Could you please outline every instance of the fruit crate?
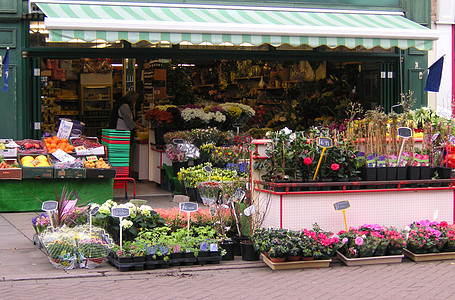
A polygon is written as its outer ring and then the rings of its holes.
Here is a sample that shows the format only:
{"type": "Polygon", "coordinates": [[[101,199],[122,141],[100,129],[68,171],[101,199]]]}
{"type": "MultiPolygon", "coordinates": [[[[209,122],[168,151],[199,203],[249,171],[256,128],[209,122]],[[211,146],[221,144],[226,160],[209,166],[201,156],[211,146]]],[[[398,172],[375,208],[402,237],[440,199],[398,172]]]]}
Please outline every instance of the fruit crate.
{"type": "MultiPolygon", "coordinates": [[[[22,177],[23,179],[34,178],[53,178],[54,176],[54,169],[52,165],[48,167],[49,166],[43,167],[28,167],[23,165],[21,161],[22,158],[26,156],[31,156],[34,160],[40,155],[23,155],[19,154],[19,165],[21,166],[22,170],[22,177]]],[[[48,161],[49,163],[49,156],[45,155],[48,161]]]]}
{"type": "Polygon", "coordinates": [[[108,160],[109,159],[103,158],[105,162],[109,164],[112,167],[108,169],[102,168],[86,168],[86,178],[114,178],[116,175],[116,170],[108,160]]]}
{"type": "Polygon", "coordinates": [[[57,161],[57,160],[51,157],[49,157],[50,162],[53,166],[54,170],[54,178],[70,178],[79,179],[86,178],[86,169],[84,168],[72,168],[74,167],[65,168],[59,167],[55,165],[57,161]]]}
{"type": "Polygon", "coordinates": [[[96,137],[72,137],[70,139],[74,147],[75,145],[76,155],[80,156],[95,155],[100,155],[104,156],[105,154],[105,147],[99,143],[98,138],[96,137]],[[79,146],[85,146],[86,150],[80,150],[76,148],[79,146]],[[82,140],[83,145],[80,145],[81,141],[82,140]],[[86,146],[91,146],[89,147],[86,146]]]}
{"type": "MultiPolygon", "coordinates": [[[[21,180],[22,178],[22,169],[19,167],[15,168],[0,169],[0,178],[1,180],[8,179],[17,180],[21,180]]],[[[5,159],[4,161],[9,165],[11,165],[18,162],[17,161],[16,159],[5,159]]]]}

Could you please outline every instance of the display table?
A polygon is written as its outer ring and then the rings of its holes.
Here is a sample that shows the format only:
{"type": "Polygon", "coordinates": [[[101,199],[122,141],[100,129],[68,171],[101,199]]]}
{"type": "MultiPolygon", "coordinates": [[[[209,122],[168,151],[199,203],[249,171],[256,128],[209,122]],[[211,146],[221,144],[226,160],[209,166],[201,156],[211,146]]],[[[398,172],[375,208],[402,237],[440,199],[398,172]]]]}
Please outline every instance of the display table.
{"type": "Polygon", "coordinates": [[[79,203],[103,203],[109,199],[113,199],[113,179],[107,179],[90,178],[86,179],[34,179],[12,180],[4,180],[0,181],[1,186],[0,191],[0,212],[20,212],[41,211],[41,203],[38,199],[44,201],[51,200],[55,200],[55,194],[54,189],[60,197],[63,186],[66,186],[67,190],[77,192],[80,199],[79,203]]]}
{"type": "MultiPolygon", "coordinates": [[[[268,189],[260,188],[256,182],[254,191],[258,200],[257,204],[260,209],[267,209],[267,214],[262,225],[265,229],[269,227],[297,230],[304,228],[311,228],[315,222],[325,230],[336,232],[345,229],[342,211],[335,210],[333,204],[340,201],[350,201],[350,206],[346,211],[347,226],[359,226],[363,224],[379,224],[383,226],[392,226],[403,228],[413,222],[421,220],[429,220],[446,221],[451,225],[454,221],[454,187],[399,188],[381,189],[338,190],[293,192],[275,192],[268,189]]],[[[369,188],[375,182],[369,182],[369,188]]]]}

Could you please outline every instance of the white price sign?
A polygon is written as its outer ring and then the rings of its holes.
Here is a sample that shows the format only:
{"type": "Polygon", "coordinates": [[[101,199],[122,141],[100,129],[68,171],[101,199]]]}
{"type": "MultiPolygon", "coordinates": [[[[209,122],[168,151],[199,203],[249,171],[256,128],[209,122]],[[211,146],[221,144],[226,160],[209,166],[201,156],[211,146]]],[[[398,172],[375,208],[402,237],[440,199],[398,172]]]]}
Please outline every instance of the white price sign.
{"type": "Polygon", "coordinates": [[[51,154],[57,159],[62,162],[71,162],[75,160],[76,159],[72,156],[68,154],[62,150],[61,149],[57,149],[56,151],[51,154]]]}
{"type": "Polygon", "coordinates": [[[71,133],[73,125],[73,123],[65,120],[61,120],[57,134],[57,138],[58,136],[60,139],[64,138],[69,139],[69,137],[71,133]]]}

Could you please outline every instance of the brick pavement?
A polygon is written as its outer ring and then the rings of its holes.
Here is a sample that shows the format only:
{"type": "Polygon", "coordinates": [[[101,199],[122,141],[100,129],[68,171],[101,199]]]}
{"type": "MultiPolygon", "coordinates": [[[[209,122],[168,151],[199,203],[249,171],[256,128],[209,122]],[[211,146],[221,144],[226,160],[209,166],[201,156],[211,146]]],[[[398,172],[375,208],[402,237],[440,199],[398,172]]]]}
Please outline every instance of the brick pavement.
{"type": "MultiPolygon", "coordinates": [[[[53,269],[45,255],[32,244],[31,239],[33,230],[30,224],[31,213],[0,214],[0,299],[110,299],[114,298],[133,299],[401,299],[454,299],[453,290],[455,283],[455,261],[413,262],[407,259],[399,264],[348,267],[334,261],[329,268],[273,271],[261,262],[243,262],[238,256],[234,262],[223,262],[217,265],[182,267],[135,272],[120,272],[106,263],[100,268],[94,270],[74,269],[67,272],[53,269]]],[[[160,203],[155,203],[154,207],[159,207],[160,203]]]]}

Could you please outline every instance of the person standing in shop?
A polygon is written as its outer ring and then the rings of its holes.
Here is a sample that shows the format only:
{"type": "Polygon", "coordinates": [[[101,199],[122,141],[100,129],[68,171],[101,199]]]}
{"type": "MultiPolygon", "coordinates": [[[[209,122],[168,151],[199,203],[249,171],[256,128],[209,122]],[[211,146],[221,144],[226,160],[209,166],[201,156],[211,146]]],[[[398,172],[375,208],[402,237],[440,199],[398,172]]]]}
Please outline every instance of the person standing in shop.
{"type": "Polygon", "coordinates": [[[114,116],[117,111],[117,120],[115,128],[117,130],[130,131],[136,128],[143,130],[144,128],[142,125],[134,121],[132,109],[134,109],[137,100],[139,95],[134,91],[128,91],[125,95],[118,100],[114,106],[114,116]]]}

